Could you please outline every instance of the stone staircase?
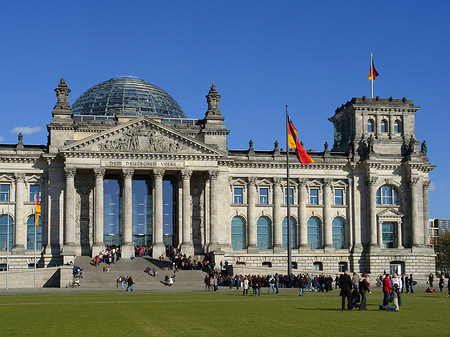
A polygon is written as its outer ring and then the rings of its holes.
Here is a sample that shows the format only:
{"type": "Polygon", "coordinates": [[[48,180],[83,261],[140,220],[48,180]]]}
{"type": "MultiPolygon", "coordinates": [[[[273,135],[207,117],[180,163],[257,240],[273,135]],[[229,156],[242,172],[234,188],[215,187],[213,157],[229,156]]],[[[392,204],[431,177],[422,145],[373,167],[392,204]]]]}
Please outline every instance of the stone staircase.
{"type": "Polygon", "coordinates": [[[133,260],[125,259],[117,261],[117,263],[109,265],[105,263],[101,263],[96,267],[91,264],[92,258],[83,256],[75,258],[75,265],[83,268],[83,278],[80,282],[83,289],[117,289],[116,280],[121,276],[132,276],[135,283],[135,289],[157,290],[168,289],[200,290],[204,289],[204,281],[205,273],[201,271],[191,270],[179,270],[176,275],[174,286],[170,287],[164,285],[164,277],[167,275],[172,276],[173,272],[167,269],[168,261],[155,259],[148,257],[138,257],[133,260]],[[156,277],[151,276],[144,272],[147,267],[157,271],[156,277]],[[103,272],[103,267],[108,267],[110,272],[103,272]]]}

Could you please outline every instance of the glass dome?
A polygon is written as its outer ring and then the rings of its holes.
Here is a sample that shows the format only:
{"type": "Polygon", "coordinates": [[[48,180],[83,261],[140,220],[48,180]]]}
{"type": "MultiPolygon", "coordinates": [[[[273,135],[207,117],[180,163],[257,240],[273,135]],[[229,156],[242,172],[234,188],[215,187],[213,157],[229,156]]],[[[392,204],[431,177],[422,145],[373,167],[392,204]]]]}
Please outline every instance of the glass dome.
{"type": "Polygon", "coordinates": [[[75,102],[72,107],[74,115],[90,115],[103,116],[126,115],[134,115],[157,116],[168,118],[186,118],[178,103],[166,92],[160,88],[147,82],[140,78],[132,76],[119,76],[98,84],[92,87],[82,94],[75,102]]]}

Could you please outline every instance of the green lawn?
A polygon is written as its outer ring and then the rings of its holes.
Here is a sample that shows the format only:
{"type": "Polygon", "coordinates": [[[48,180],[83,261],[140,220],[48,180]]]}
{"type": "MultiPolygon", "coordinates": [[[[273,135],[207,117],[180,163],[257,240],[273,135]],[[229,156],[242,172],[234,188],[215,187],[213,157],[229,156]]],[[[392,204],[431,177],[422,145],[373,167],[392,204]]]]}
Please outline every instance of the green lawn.
{"type": "Polygon", "coordinates": [[[279,296],[268,296],[265,288],[262,297],[242,297],[241,292],[221,289],[217,292],[169,292],[136,291],[132,294],[121,291],[84,291],[80,288],[69,291],[52,291],[0,293],[0,336],[9,336],[192,336],[341,336],[345,334],[355,336],[393,335],[398,336],[443,336],[449,334],[449,326],[450,300],[443,294],[426,294],[422,288],[414,294],[403,294],[403,305],[399,312],[378,311],[378,306],[382,300],[381,290],[375,290],[372,295],[368,295],[368,312],[340,311],[340,295],[336,290],[329,293],[307,293],[305,297],[299,297],[295,289],[282,289],[279,296]]]}

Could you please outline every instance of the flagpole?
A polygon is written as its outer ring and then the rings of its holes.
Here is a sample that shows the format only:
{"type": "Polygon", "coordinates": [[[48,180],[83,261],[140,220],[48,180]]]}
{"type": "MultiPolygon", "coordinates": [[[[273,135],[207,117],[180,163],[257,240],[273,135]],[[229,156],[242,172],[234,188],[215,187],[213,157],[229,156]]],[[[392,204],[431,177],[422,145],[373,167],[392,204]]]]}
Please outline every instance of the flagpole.
{"type": "MultiPolygon", "coordinates": [[[[36,207],[35,208],[35,218],[34,235],[34,289],[36,289],[36,249],[37,231],[37,227],[39,219],[38,219],[36,207]]],[[[36,201],[35,202],[36,204],[36,201]]]]}
{"type": "Polygon", "coordinates": [[[371,74],[371,95],[372,99],[374,95],[373,93],[373,90],[374,76],[373,77],[374,73],[373,58],[373,53],[371,53],[371,64],[370,68],[371,74]]]}
{"type": "Polygon", "coordinates": [[[291,275],[292,271],[291,257],[290,236],[290,193],[289,170],[289,139],[288,132],[289,122],[288,109],[288,105],[286,105],[286,152],[287,174],[287,194],[286,198],[287,210],[287,246],[288,272],[288,276],[291,275]]]}
{"type": "Polygon", "coordinates": [[[9,248],[10,250],[9,243],[9,235],[10,235],[9,231],[10,223],[9,221],[10,217],[9,213],[10,211],[10,190],[8,193],[8,198],[7,217],[7,259],[7,264],[6,283],[6,290],[9,290],[9,248]]]}

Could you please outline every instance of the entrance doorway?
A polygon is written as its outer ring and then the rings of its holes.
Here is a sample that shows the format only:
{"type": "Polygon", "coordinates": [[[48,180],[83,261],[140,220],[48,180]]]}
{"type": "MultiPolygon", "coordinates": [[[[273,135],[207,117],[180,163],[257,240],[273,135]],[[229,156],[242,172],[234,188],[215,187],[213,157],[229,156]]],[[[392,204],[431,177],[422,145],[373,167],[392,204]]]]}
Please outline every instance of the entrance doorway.
{"type": "Polygon", "coordinates": [[[399,276],[404,274],[405,273],[404,262],[400,261],[394,261],[390,263],[390,274],[392,275],[394,272],[398,274],[399,276]]]}

